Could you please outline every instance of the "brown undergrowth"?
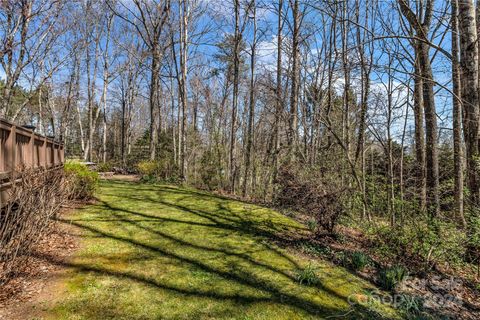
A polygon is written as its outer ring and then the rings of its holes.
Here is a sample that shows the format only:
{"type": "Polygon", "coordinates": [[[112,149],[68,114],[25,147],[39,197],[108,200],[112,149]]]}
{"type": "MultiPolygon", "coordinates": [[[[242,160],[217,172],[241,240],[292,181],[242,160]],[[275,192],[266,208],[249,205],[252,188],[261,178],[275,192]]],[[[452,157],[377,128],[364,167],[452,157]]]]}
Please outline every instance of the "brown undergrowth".
{"type": "MultiPolygon", "coordinates": [[[[53,257],[57,261],[68,261],[79,248],[79,231],[71,225],[59,222],[53,221],[48,227],[35,244],[31,247],[30,254],[23,260],[25,264],[7,283],[0,287],[0,319],[9,319],[9,320],[41,317],[43,312],[48,309],[47,305],[42,306],[42,304],[49,303],[53,303],[56,299],[60,297],[65,290],[63,281],[67,272],[67,268],[57,263],[53,263],[51,259],[45,259],[45,257],[53,257]]],[[[65,218],[75,209],[84,205],[83,203],[70,203],[69,206],[62,207],[57,216],[65,218]]]]}
{"type": "MultiPolygon", "coordinates": [[[[404,282],[391,293],[391,297],[400,296],[421,302],[421,309],[432,317],[424,319],[435,319],[440,318],[474,320],[480,319],[480,292],[464,274],[469,271],[464,269],[459,270],[443,269],[439,267],[428,272],[411,272],[404,282]]],[[[312,234],[283,241],[278,244],[300,253],[312,259],[326,259],[336,264],[349,269],[347,257],[353,253],[361,252],[369,257],[370,261],[369,265],[362,270],[351,270],[351,272],[374,284],[378,284],[378,273],[383,267],[391,265],[391,261],[373,253],[368,249],[372,247],[371,239],[359,230],[351,227],[338,225],[335,237],[327,234],[323,236],[312,234]]],[[[298,215],[295,219],[306,224],[309,217],[298,215]]],[[[407,269],[414,270],[418,262],[412,261],[412,265],[406,264],[407,269]]]]}
{"type": "Polygon", "coordinates": [[[2,182],[2,187],[7,190],[6,198],[0,209],[0,285],[5,285],[11,280],[24,272],[24,268],[28,268],[28,263],[32,250],[40,239],[44,238],[50,231],[52,222],[67,199],[68,183],[63,174],[63,170],[49,170],[27,169],[12,173],[8,180],[2,182]]]}

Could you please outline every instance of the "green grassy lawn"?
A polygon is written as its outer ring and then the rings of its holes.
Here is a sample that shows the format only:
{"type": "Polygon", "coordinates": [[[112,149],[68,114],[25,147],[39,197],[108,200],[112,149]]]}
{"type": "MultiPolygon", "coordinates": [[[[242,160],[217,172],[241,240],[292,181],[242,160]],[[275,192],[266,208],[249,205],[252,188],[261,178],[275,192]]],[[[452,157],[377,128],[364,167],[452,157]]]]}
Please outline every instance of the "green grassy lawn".
{"type": "Polygon", "coordinates": [[[272,244],[284,232],[304,232],[303,227],[292,220],[270,209],[218,197],[207,193],[165,185],[155,185],[116,181],[103,181],[98,192],[98,203],[79,210],[65,221],[81,228],[83,239],[82,248],[71,261],[72,271],[67,284],[68,292],[52,310],[53,318],[58,319],[325,319],[329,318],[374,319],[389,319],[398,317],[393,310],[381,304],[368,304],[351,307],[347,299],[351,294],[366,295],[374,289],[371,285],[343,269],[326,262],[314,262],[320,282],[313,286],[301,285],[295,278],[296,272],[311,262],[294,252],[288,252],[272,244]]]}

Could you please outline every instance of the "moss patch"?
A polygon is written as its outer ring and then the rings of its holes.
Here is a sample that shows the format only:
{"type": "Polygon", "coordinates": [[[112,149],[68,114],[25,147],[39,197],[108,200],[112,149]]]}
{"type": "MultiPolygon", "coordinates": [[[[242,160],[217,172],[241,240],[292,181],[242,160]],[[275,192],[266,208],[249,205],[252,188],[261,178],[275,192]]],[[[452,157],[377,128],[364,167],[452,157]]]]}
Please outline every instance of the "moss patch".
{"type": "Polygon", "coordinates": [[[98,203],[81,209],[65,223],[73,223],[83,230],[83,248],[71,263],[74,270],[68,284],[68,295],[51,311],[55,319],[321,319],[331,317],[358,319],[385,319],[398,318],[394,310],[384,305],[377,304],[349,305],[349,297],[363,297],[376,288],[343,269],[322,261],[314,262],[319,282],[309,286],[300,284],[296,278],[296,272],[313,262],[274,246],[270,240],[285,232],[297,231],[304,228],[292,220],[270,209],[222,198],[195,190],[165,185],[154,185],[116,181],[103,181],[100,186],[98,203]]]}

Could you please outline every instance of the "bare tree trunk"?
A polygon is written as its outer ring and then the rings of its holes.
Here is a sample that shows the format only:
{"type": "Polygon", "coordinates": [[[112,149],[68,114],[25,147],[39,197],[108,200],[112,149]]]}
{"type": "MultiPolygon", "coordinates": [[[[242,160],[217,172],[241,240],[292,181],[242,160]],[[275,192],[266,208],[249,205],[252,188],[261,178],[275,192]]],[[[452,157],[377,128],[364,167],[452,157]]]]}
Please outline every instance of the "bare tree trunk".
{"type": "Polygon", "coordinates": [[[160,59],[158,51],[158,42],[152,48],[151,76],[150,83],[150,95],[149,99],[150,115],[150,143],[149,147],[150,153],[150,160],[155,160],[156,156],[156,149],[158,141],[158,129],[156,111],[157,109],[159,85],[160,59]]]}
{"type": "Polygon", "coordinates": [[[64,143],[64,148],[66,152],[66,150],[67,142],[66,144],[67,128],[67,123],[69,123],[71,119],[70,114],[72,105],[73,85],[74,87],[75,71],[76,71],[75,67],[74,67],[71,72],[70,79],[68,82],[68,88],[66,102],[65,107],[63,111],[61,116],[60,129],[60,135],[59,137],[61,142],[64,143]]]}
{"type": "Polygon", "coordinates": [[[434,217],[438,215],[440,211],[439,184],[438,152],[437,145],[438,136],[437,119],[434,97],[434,82],[432,69],[430,61],[429,50],[430,48],[428,36],[432,18],[434,5],[432,0],[428,0],[421,5],[426,7],[421,10],[423,14],[417,16],[409,6],[409,0],[398,0],[401,12],[415,31],[416,36],[420,38],[414,47],[417,55],[423,82],[423,101],[425,110],[426,162],[427,209],[430,216],[434,217]]]}
{"type": "Polygon", "coordinates": [[[401,145],[401,153],[399,167],[399,176],[400,198],[401,203],[400,207],[401,221],[403,224],[404,210],[404,202],[405,188],[404,173],[405,151],[405,138],[407,129],[407,125],[409,121],[408,116],[409,118],[409,108],[410,94],[410,90],[407,93],[407,104],[405,109],[404,122],[402,130],[401,142],[400,147],[401,145]]]}
{"type": "Polygon", "coordinates": [[[235,22],[235,28],[234,51],[234,66],[233,89],[233,98],[231,120],[229,162],[230,188],[231,193],[235,193],[235,188],[236,172],[237,170],[235,161],[236,131],[237,110],[238,104],[239,83],[240,45],[241,40],[240,27],[240,0],[234,0],[235,22]]]}
{"type": "Polygon", "coordinates": [[[38,131],[40,134],[45,135],[46,133],[45,127],[43,119],[44,115],[43,114],[43,91],[41,88],[38,93],[38,126],[39,130],[38,131]]]}
{"type": "Polygon", "coordinates": [[[253,23],[253,36],[251,48],[251,55],[250,66],[251,70],[250,81],[249,104],[248,117],[248,121],[247,138],[245,160],[245,168],[243,186],[242,194],[244,198],[247,193],[247,189],[249,177],[251,162],[251,153],[253,142],[253,127],[255,107],[255,68],[256,40],[257,27],[256,16],[256,1],[252,0],[251,6],[253,23]]]}
{"type": "Polygon", "coordinates": [[[75,108],[77,115],[78,124],[80,133],[80,142],[82,154],[85,154],[85,137],[83,125],[81,115],[79,103],[80,93],[80,63],[78,59],[77,58],[77,53],[75,53],[75,60],[74,60],[76,72],[75,73],[75,91],[74,102],[75,108]]]}
{"type": "Polygon", "coordinates": [[[292,46],[292,59],[291,82],[290,108],[289,123],[289,131],[288,142],[289,152],[292,159],[295,157],[295,152],[298,136],[298,102],[300,74],[299,58],[300,50],[299,46],[300,36],[300,23],[299,0],[293,0],[292,7],[293,23],[292,46]]]}
{"type": "Polygon", "coordinates": [[[122,108],[121,113],[122,111],[121,128],[121,158],[122,166],[125,167],[126,165],[126,160],[125,153],[126,141],[125,137],[126,133],[126,125],[125,121],[126,111],[126,100],[127,102],[126,92],[125,88],[122,87],[122,93],[121,104],[122,108]]]}
{"type": "Polygon", "coordinates": [[[460,69],[462,77],[462,91],[464,118],[464,131],[466,148],[467,168],[468,184],[470,191],[470,198],[472,207],[477,207],[480,203],[480,179],[478,171],[476,169],[479,152],[479,123],[480,119],[479,100],[479,95],[478,91],[479,87],[479,66],[477,34],[474,5],[472,0],[462,0],[458,1],[460,45],[460,69]]]}
{"type": "Polygon", "coordinates": [[[277,28],[277,49],[276,80],[275,103],[275,112],[273,134],[273,139],[274,143],[273,150],[273,169],[272,180],[276,181],[278,170],[278,157],[280,141],[279,133],[279,129],[281,114],[283,110],[282,85],[282,42],[283,38],[282,34],[283,30],[283,20],[282,16],[283,6],[283,0],[279,0],[278,6],[277,17],[278,21],[277,28]]]}
{"type": "Polygon", "coordinates": [[[350,155],[350,100],[351,72],[349,63],[350,63],[348,55],[348,26],[347,19],[348,21],[347,10],[347,3],[343,1],[342,8],[342,48],[341,52],[342,58],[342,68],[344,79],[343,102],[343,128],[342,126],[344,144],[346,148],[347,157],[351,156],[350,155]]]}
{"type": "Polygon", "coordinates": [[[181,80],[181,88],[180,88],[182,104],[181,141],[182,139],[180,154],[180,175],[182,180],[186,180],[186,160],[185,162],[186,154],[186,129],[187,111],[188,107],[187,105],[188,101],[187,96],[187,66],[188,44],[188,30],[189,8],[189,0],[182,0],[181,11],[181,15],[180,48],[180,58],[181,80]]]}
{"type": "Polygon", "coordinates": [[[175,117],[174,112],[175,114],[175,104],[174,87],[173,74],[171,74],[170,90],[171,106],[171,113],[172,111],[171,117],[173,148],[173,152],[174,162],[176,165],[178,164],[177,155],[176,132],[175,117]]]}
{"type": "MultiPolygon", "coordinates": [[[[417,166],[417,182],[418,194],[420,205],[420,209],[423,211],[426,207],[426,178],[425,155],[425,144],[424,121],[423,85],[423,82],[418,54],[416,54],[414,82],[414,109],[415,139],[415,150],[417,166]]],[[[417,48],[415,52],[419,52],[417,48]]]]}
{"type": "Polygon", "coordinates": [[[112,23],[113,21],[113,15],[110,15],[107,22],[107,32],[105,42],[105,47],[103,51],[104,68],[103,69],[103,90],[102,94],[103,106],[103,115],[102,120],[103,127],[102,150],[103,155],[101,156],[104,164],[107,160],[107,94],[110,74],[109,76],[109,60],[108,62],[109,57],[108,53],[110,37],[112,23]]]}
{"type": "MultiPolygon", "coordinates": [[[[100,22],[96,20],[96,23],[91,30],[94,35],[93,41],[95,46],[94,53],[93,62],[90,51],[90,40],[88,37],[91,35],[87,35],[86,53],[87,73],[87,88],[88,102],[87,100],[88,108],[88,136],[86,144],[85,153],[85,159],[92,162],[92,156],[94,135],[96,124],[96,119],[94,111],[96,91],[96,83],[98,68],[98,62],[100,54],[100,22]],[[93,63],[93,72],[91,69],[90,63],[93,63]]],[[[87,12],[90,12],[91,8],[89,8],[87,12]]]]}
{"type": "Polygon", "coordinates": [[[454,154],[454,178],[455,188],[454,190],[455,204],[459,220],[465,228],[467,225],[463,211],[463,201],[464,201],[463,186],[464,182],[462,157],[463,158],[461,130],[462,130],[462,112],[461,89],[460,75],[459,56],[458,29],[458,0],[452,0],[452,21],[451,19],[452,31],[451,35],[452,41],[452,72],[453,94],[453,99],[452,103],[453,107],[453,132],[454,154]]]}
{"type": "MultiPolygon", "coordinates": [[[[362,182],[362,218],[365,219],[367,215],[366,181],[365,162],[365,139],[366,117],[368,109],[368,104],[370,89],[370,75],[373,63],[373,49],[370,53],[370,61],[368,61],[368,66],[365,56],[365,52],[364,35],[362,38],[362,29],[360,26],[360,1],[356,0],[356,12],[357,34],[357,39],[361,68],[361,107],[358,132],[358,139],[355,157],[355,163],[360,159],[362,182]]],[[[365,21],[365,27],[368,28],[368,10],[369,5],[367,0],[366,6],[365,21]]]]}
{"type": "Polygon", "coordinates": [[[438,140],[437,117],[434,98],[434,83],[429,54],[429,47],[422,43],[420,53],[420,61],[423,66],[422,74],[424,77],[424,89],[423,96],[425,108],[426,132],[426,144],[427,188],[427,207],[428,211],[431,216],[437,216],[440,212],[439,185],[439,177],[438,154],[437,142],[438,140]]]}
{"type": "Polygon", "coordinates": [[[391,68],[393,59],[389,54],[389,61],[387,75],[388,73],[387,94],[387,129],[386,127],[387,134],[386,151],[388,159],[387,164],[388,179],[389,183],[388,194],[388,210],[390,218],[390,223],[393,228],[396,224],[395,197],[395,183],[393,165],[394,167],[393,152],[393,141],[391,133],[391,128],[393,120],[393,80],[391,68]]]}
{"type": "Polygon", "coordinates": [[[181,133],[182,135],[181,128],[181,109],[179,104],[180,104],[181,99],[180,94],[180,90],[178,90],[177,95],[177,117],[176,122],[177,134],[178,148],[177,146],[178,163],[180,163],[180,157],[181,151],[183,147],[182,146],[183,142],[181,138],[181,133]]]}

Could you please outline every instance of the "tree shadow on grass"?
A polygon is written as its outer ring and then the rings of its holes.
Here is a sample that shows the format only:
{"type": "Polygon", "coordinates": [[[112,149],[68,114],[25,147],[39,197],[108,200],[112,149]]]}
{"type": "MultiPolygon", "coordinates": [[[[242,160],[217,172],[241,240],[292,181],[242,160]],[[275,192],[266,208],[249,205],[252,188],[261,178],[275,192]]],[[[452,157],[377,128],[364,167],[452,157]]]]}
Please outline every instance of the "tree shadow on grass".
{"type": "MultiPolygon", "coordinates": [[[[99,200],[95,211],[101,212],[102,218],[96,219],[59,220],[62,222],[72,224],[90,234],[120,243],[131,245],[141,250],[137,255],[162,257],[177,262],[182,265],[214,275],[244,287],[253,289],[260,294],[250,294],[243,292],[222,293],[208,288],[177,285],[144,275],[141,270],[120,271],[104,265],[74,262],[67,263],[48,256],[39,257],[54,263],[71,267],[78,271],[99,274],[128,279],[149,286],[190,296],[203,297],[219,300],[231,300],[243,304],[267,302],[289,306],[302,310],[307,314],[321,316],[330,315],[346,319],[356,319],[363,318],[375,311],[359,306],[343,309],[289,292],[278,281],[279,277],[290,283],[295,282],[295,276],[269,263],[260,261],[250,256],[258,251],[268,250],[289,263],[291,268],[300,268],[298,262],[264,240],[269,240],[278,236],[278,230],[270,225],[256,224],[221,203],[216,202],[211,212],[192,208],[181,202],[188,196],[178,197],[174,204],[162,198],[156,199],[147,195],[138,196],[140,190],[136,196],[119,194],[113,196],[140,202],[146,201],[159,205],[159,209],[165,208],[173,208],[191,216],[195,221],[178,219],[131,210],[118,206],[104,200],[99,200]],[[166,222],[181,226],[188,224],[202,228],[213,228],[225,230],[225,237],[233,232],[246,239],[256,238],[254,250],[235,251],[209,245],[205,245],[173,235],[155,227],[155,222],[166,222]],[[224,258],[234,259],[232,268],[219,267],[208,262],[210,258],[219,259],[213,254],[219,254],[224,258]],[[92,225],[92,222],[110,222],[108,230],[92,225]],[[135,238],[137,234],[149,235],[153,241],[141,241],[135,238]],[[157,241],[166,241],[175,245],[173,250],[170,246],[158,245],[157,241]],[[200,253],[200,256],[186,254],[182,247],[200,253]],[[268,278],[259,276],[259,269],[269,272],[268,278]],[[130,230],[128,237],[117,231],[130,230]]],[[[336,300],[346,303],[348,298],[320,282],[315,288],[336,300]]],[[[370,319],[388,319],[376,314],[370,319]]],[[[164,189],[157,186],[157,190],[161,193],[164,189]]],[[[175,189],[167,192],[179,191],[175,189]]],[[[107,261],[111,259],[106,255],[107,261]]]]}
{"type": "MultiPolygon", "coordinates": [[[[247,226],[253,222],[251,218],[246,220],[244,216],[253,215],[256,210],[264,210],[265,208],[259,207],[250,203],[232,199],[219,195],[217,195],[206,192],[189,189],[182,189],[167,185],[147,185],[124,186],[129,192],[128,194],[122,195],[132,200],[162,204],[170,206],[178,205],[178,209],[192,211],[199,213],[205,213],[209,216],[224,220],[228,222],[236,222],[238,220],[247,226]],[[196,208],[191,208],[181,202],[188,202],[189,199],[207,201],[211,204],[217,206],[216,210],[206,212],[196,208]],[[242,215],[237,212],[230,210],[227,205],[231,203],[248,206],[248,213],[241,209],[242,215]],[[184,195],[176,199],[174,204],[165,200],[167,194],[178,196],[178,195],[184,195]],[[151,196],[151,192],[155,194],[155,198],[151,196]],[[141,192],[146,190],[146,194],[141,192]]],[[[280,222],[277,222],[269,227],[288,228],[297,231],[303,231],[304,228],[292,225],[285,225],[280,222]]],[[[110,194],[106,193],[104,195],[117,196],[117,194],[110,194]]],[[[118,182],[124,185],[124,182],[118,182]]]]}
{"type": "MultiPolygon", "coordinates": [[[[164,207],[169,207],[196,216],[210,223],[196,222],[192,222],[188,221],[188,223],[239,231],[257,237],[263,237],[276,240],[287,241],[295,240],[298,236],[298,232],[304,231],[304,229],[290,224],[285,224],[279,221],[273,222],[267,219],[259,220],[253,220],[253,213],[238,212],[230,209],[223,202],[211,202],[212,209],[207,210],[203,210],[189,206],[183,203],[190,199],[196,200],[192,195],[186,196],[176,199],[174,203],[163,199],[160,195],[156,198],[148,195],[140,195],[122,195],[122,198],[140,202],[147,202],[164,207]]],[[[122,210],[135,215],[142,216],[146,218],[162,219],[166,221],[170,218],[147,214],[131,210],[131,211],[121,208],[122,210]]],[[[264,213],[259,213],[259,215],[264,215],[264,213]]],[[[177,220],[177,222],[182,223],[182,221],[177,220]]],[[[111,193],[110,196],[116,196],[111,193]]]]}
{"type": "MultiPolygon", "coordinates": [[[[171,259],[177,260],[184,264],[189,264],[196,268],[242,285],[251,287],[263,293],[267,297],[260,297],[255,294],[250,295],[237,293],[221,293],[210,290],[180,286],[165,283],[157,279],[149,277],[133,271],[122,271],[110,269],[102,265],[90,264],[74,262],[67,262],[45,254],[36,254],[37,258],[46,260],[51,263],[75,269],[80,272],[88,272],[131,280],[146,285],[155,287],[159,289],[168,290],[185,295],[202,297],[220,300],[233,300],[241,304],[245,304],[265,302],[271,302],[290,306],[301,309],[307,313],[313,315],[345,315],[344,319],[359,319],[359,315],[363,316],[375,313],[376,317],[371,319],[389,319],[377,314],[373,311],[358,305],[354,306],[351,313],[346,314],[345,310],[328,307],[320,304],[282,291],[271,283],[257,277],[251,273],[244,270],[235,269],[236,272],[227,271],[214,268],[202,262],[188,257],[184,257],[174,253],[125,237],[113,235],[90,226],[86,226],[79,223],[70,221],[71,224],[105,238],[130,244],[171,259]]],[[[346,298],[333,290],[318,284],[318,288],[337,298],[345,300],[346,298]]],[[[60,220],[62,222],[69,222],[60,220]]]]}
{"type": "MultiPolygon", "coordinates": [[[[124,197],[134,201],[147,201],[167,207],[173,208],[181,211],[209,221],[208,223],[199,222],[190,220],[183,220],[160,216],[152,215],[115,206],[108,202],[98,199],[101,204],[113,212],[120,212],[131,215],[164,222],[170,222],[219,229],[239,233],[243,235],[273,241],[281,242],[283,243],[288,242],[290,246],[294,246],[298,240],[294,240],[283,233],[284,229],[280,228],[275,229],[270,226],[264,226],[261,222],[255,223],[244,218],[234,219],[229,218],[225,211],[229,212],[234,216],[240,217],[231,210],[221,207],[216,210],[221,210],[223,214],[218,214],[213,210],[210,212],[196,209],[192,209],[186,206],[178,204],[174,204],[161,200],[156,200],[149,197],[140,197],[126,196],[124,197]]],[[[281,257],[280,258],[287,260],[296,268],[300,268],[299,263],[274,246],[264,242],[264,246],[281,257]]],[[[138,220],[132,219],[127,219],[129,223],[135,222],[138,226],[138,220]]]]}
{"type": "MultiPolygon", "coordinates": [[[[78,263],[67,263],[60,261],[55,261],[52,257],[44,256],[39,256],[39,258],[47,259],[51,262],[71,267],[83,272],[87,271],[125,278],[151,285],[163,289],[172,290],[184,294],[220,299],[233,299],[245,303],[268,301],[279,302],[303,309],[309,313],[316,314],[330,314],[339,310],[331,310],[322,306],[300,298],[283,293],[269,283],[249,273],[241,274],[214,268],[200,261],[171,252],[158,247],[143,243],[131,238],[119,236],[105,232],[93,227],[69,221],[75,226],[94,233],[101,235],[105,238],[130,244],[145,250],[191,265],[200,270],[217,275],[227,280],[234,281],[240,284],[250,286],[266,294],[271,296],[271,298],[260,298],[256,296],[246,296],[238,294],[220,294],[206,290],[202,291],[197,288],[193,289],[173,286],[169,286],[158,281],[132,272],[123,272],[115,270],[109,270],[103,267],[78,263]]],[[[336,294],[333,290],[330,294],[336,294]]]]}

